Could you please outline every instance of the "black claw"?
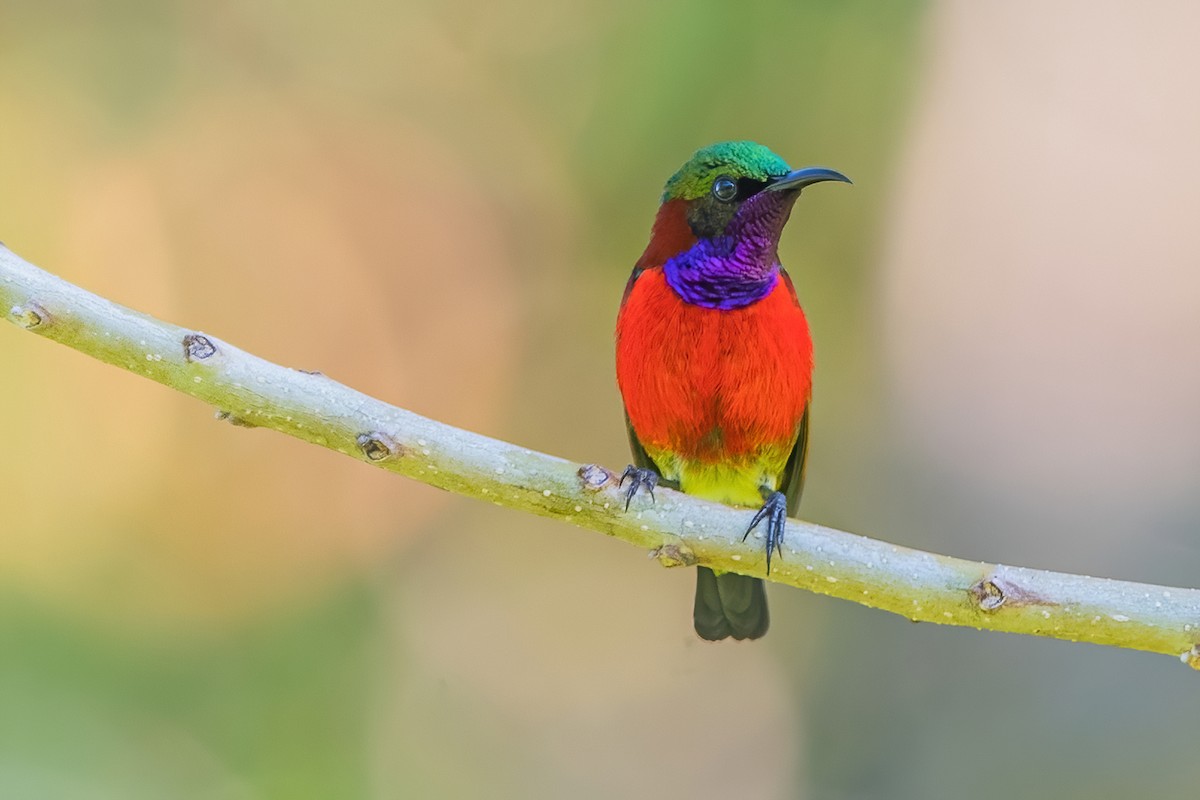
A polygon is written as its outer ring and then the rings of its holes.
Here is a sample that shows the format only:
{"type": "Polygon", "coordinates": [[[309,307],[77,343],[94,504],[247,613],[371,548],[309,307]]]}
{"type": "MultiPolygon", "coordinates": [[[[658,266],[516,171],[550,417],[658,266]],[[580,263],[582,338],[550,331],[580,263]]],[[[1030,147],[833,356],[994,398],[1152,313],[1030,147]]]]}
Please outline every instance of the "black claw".
{"type": "Polygon", "coordinates": [[[628,511],[632,499],[641,489],[645,489],[653,502],[655,502],[654,489],[659,481],[659,475],[652,470],[629,465],[623,473],[618,486],[623,487],[627,478],[632,478],[629,488],[625,490],[625,510],[628,511]]]}
{"type": "Polygon", "coordinates": [[[784,536],[787,516],[787,497],[783,492],[775,491],[766,497],[764,504],[755,515],[743,537],[743,542],[755,528],[765,519],[767,523],[766,530],[766,550],[767,574],[769,575],[771,567],[772,555],[774,550],[782,558],[782,544],[784,536]]]}

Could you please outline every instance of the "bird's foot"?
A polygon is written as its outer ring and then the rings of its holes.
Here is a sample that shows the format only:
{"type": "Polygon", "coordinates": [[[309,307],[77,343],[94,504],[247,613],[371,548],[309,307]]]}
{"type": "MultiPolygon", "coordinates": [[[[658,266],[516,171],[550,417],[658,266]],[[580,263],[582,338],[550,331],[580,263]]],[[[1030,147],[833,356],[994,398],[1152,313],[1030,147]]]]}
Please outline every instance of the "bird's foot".
{"type": "Polygon", "coordinates": [[[624,510],[628,511],[631,500],[640,490],[645,489],[654,502],[654,489],[659,481],[659,476],[655,471],[637,467],[633,465],[628,465],[621,477],[618,487],[623,487],[628,478],[631,484],[624,492],[626,501],[624,510]]]}
{"type": "Polygon", "coordinates": [[[744,542],[749,535],[761,522],[766,521],[766,549],[767,575],[770,572],[773,550],[782,558],[782,546],[787,516],[787,497],[783,492],[775,491],[767,495],[764,504],[755,515],[743,537],[744,542]]]}

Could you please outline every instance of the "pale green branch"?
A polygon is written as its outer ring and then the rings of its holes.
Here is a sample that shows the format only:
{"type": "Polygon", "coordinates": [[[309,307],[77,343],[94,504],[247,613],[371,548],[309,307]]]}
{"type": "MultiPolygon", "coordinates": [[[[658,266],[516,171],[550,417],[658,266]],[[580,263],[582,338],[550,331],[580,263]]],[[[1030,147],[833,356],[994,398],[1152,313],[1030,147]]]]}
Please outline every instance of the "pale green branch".
{"type": "MultiPolygon", "coordinates": [[[[20,327],[198,398],[239,424],[270,428],[447,490],[596,530],[653,551],[665,565],[705,565],[722,570],[763,575],[763,542],[756,536],[741,542],[750,514],[660,488],[654,504],[641,497],[627,514],[612,471],[593,465],[582,465],[438,423],[362,394],[323,375],[281,367],[207,334],[166,323],[103,299],[35,267],[0,245],[0,313],[20,327]]],[[[913,620],[1043,636],[1170,654],[1200,670],[1200,590],[1166,587],[969,561],[915,550],[793,519],[788,526],[783,558],[773,562],[772,581],[884,609],[913,620]]]]}

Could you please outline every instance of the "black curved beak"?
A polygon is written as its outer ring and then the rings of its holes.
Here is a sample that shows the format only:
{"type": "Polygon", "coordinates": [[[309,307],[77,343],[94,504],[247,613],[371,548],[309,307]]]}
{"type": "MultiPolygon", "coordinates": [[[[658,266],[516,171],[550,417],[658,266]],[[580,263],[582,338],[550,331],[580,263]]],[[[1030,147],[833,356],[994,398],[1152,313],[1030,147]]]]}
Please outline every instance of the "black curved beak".
{"type": "Polygon", "coordinates": [[[836,181],[848,183],[853,183],[850,179],[841,173],[831,169],[822,167],[806,167],[791,172],[773,180],[766,186],[764,191],[798,191],[812,184],[828,181],[836,181]]]}

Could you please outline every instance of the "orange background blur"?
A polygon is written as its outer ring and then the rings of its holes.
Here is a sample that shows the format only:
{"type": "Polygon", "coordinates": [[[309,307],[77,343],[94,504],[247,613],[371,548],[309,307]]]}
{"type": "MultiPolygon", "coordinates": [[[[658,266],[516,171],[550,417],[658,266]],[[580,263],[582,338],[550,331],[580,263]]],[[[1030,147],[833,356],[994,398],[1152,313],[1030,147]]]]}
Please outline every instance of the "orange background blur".
{"type": "MultiPolygon", "coordinates": [[[[719,139],[756,138],[797,166],[824,163],[855,178],[854,188],[806,192],[781,246],[815,331],[818,373],[804,518],[963,557],[1178,585],[1200,584],[1200,129],[1198,7],[1184,2],[835,3],[429,2],[1,2],[0,21],[0,238],[25,258],[113,300],[217,335],[274,361],[315,370],[419,413],[577,460],[622,467],[629,458],[612,369],[611,325],[629,269],[644,245],[662,183],[695,148],[719,139]]],[[[0,350],[0,798],[794,797],[833,798],[1183,797],[1195,791],[1197,676],[1172,658],[926,625],[773,586],[773,632],[759,644],[705,645],[690,631],[692,572],[663,569],[630,546],[567,526],[447,495],[275,434],[220,424],[197,402],[4,325],[0,350]]]]}

